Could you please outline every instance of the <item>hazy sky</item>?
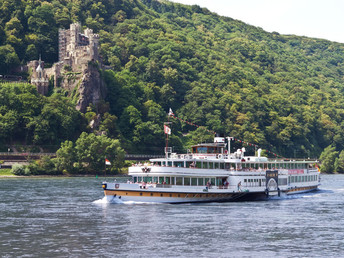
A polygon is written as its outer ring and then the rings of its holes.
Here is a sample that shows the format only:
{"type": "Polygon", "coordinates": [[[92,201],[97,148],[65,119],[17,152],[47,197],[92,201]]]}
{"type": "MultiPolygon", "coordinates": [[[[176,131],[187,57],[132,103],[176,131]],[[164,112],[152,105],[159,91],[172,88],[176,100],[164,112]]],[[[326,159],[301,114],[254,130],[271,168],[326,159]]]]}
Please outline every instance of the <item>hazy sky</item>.
{"type": "Polygon", "coordinates": [[[191,5],[196,4],[220,15],[237,19],[249,24],[260,27],[269,32],[275,31],[281,34],[294,34],[296,35],[327,39],[333,41],[344,43],[344,0],[169,0],[171,1],[191,5]]]}

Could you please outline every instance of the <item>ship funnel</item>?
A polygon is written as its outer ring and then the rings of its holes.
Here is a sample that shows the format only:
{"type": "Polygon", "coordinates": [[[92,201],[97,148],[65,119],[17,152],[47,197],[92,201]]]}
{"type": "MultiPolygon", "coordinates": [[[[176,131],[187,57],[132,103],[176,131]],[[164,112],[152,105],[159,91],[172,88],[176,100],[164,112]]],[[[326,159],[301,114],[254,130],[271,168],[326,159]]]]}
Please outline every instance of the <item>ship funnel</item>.
{"type": "Polygon", "coordinates": [[[258,156],[260,159],[262,150],[260,147],[257,152],[258,152],[258,156]]]}

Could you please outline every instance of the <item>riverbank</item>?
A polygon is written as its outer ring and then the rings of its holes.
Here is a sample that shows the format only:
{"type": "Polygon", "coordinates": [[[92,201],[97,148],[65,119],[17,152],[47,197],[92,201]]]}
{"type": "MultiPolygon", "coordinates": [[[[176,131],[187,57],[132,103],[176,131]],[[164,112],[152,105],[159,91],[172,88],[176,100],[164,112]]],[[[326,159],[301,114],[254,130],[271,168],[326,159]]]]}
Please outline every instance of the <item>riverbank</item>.
{"type": "Polygon", "coordinates": [[[0,177],[16,177],[15,175],[11,173],[11,169],[0,169],[0,177]]]}
{"type": "Polygon", "coordinates": [[[11,173],[11,169],[0,169],[0,178],[3,177],[22,177],[26,178],[41,177],[129,177],[128,174],[114,174],[116,175],[111,174],[107,175],[99,174],[96,175],[92,174],[71,174],[65,175],[67,174],[57,175],[27,175],[29,176],[21,175],[13,175],[15,174],[11,173]]]}

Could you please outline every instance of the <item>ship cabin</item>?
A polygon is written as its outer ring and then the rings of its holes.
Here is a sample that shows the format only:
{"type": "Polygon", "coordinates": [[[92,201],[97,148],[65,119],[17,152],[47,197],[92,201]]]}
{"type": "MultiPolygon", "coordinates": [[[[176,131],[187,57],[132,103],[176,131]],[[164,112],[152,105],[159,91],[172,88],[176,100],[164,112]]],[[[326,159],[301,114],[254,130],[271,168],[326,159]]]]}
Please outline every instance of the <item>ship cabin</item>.
{"type": "Polygon", "coordinates": [[[191,151],[194,157],[197,158],[213,157],[217,157],[220,154],[227,154],[226,144],[224,138],[219,137],[215,137],[214,142],[215,143],[206,143],[195,145],[191,147],[191,151]]]}

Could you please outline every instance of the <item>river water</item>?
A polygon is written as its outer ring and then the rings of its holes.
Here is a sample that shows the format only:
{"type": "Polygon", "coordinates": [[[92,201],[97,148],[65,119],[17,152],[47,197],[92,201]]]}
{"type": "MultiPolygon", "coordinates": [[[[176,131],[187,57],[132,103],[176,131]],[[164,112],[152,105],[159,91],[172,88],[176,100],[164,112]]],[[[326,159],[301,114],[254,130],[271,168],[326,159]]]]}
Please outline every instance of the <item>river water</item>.
{"type": "Polygon", "coordinates": [[[7,257],[344,257],[344,175],[322,175],[320,190],[314,193],[302,194],[267,201],[226,203],[190,204],[173,205],[169,204],[149,204],[139,203],[109,204],[104,202],[101,186],[102,178],[0,178],[0,257],[7,257]]]}

